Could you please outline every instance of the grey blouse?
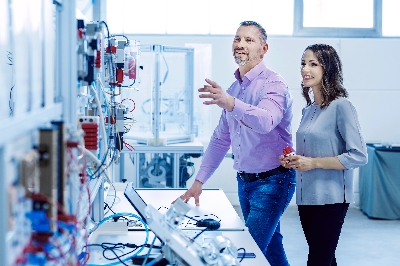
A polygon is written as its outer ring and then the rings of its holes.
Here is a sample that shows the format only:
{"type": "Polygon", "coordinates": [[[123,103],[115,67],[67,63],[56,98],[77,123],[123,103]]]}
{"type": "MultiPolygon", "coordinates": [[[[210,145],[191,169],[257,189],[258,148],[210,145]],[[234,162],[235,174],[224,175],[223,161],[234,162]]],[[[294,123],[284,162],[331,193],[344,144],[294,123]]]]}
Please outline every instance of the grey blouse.
{"type": "Polygon", "coordinates": [[[346,98],[341,97],[331,102],[332,103],[323,110],[317,105],[312,105],[303,109],[301,122],[298,130],[296,134],[296,154],[308,157],[331,157],[336,156],[346,169],[344,170],[337,170],[315,169],[307,171],[297,171],[296,198],[297,205],[320,205],[338,203],[353,203],[353,169],[361,166],[367,163],[367,154],[366,145],[363,139],[356,111],[351,102],[346,98]]]}

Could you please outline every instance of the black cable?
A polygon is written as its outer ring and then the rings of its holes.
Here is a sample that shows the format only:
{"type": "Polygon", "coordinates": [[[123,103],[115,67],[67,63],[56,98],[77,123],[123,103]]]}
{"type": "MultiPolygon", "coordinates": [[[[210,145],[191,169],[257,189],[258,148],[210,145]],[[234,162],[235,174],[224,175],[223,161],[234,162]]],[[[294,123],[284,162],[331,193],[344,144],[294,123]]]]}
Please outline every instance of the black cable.
{"type": "Polygon", "coordinates": [[[6,64],[10,65],[14,65],[13,64],[12,52],[8,51],[7,52],[7,57],[8,61],[9,61],[11,62],[6,64]]]}
{"type": "MultiPolygon", "coordinates": [[[[197,221],[195,225],[198,227],[206,227],[209,231],[217,230],[219,229],[221,225],[221,221],[217,216],[212,214],[212,216],[216,217],[218,220],[211,218],[203,218],[197,221]]],[[[191,217],[185,216],[187,217],[196,221],[196,220],[191,217]]],[[[207,217],[209,215],[202,215],[207,217]]],[[[188,221],[187,224],[189,224],[188,221]]]]}
{"type": "MultiPolygon", "coordinates": [[[[113,183],[109,184],[113,187],[114,191],[114,197],[113,201],[111,205],[111,207],[105,202],[104,203],[108,206],[105,206],[109,208],[109,210],[110,210],[115,214],[114,210],[113,212],[111,208],[113,207],[115,203],[116,197],[117,197],[116,192],[115,185],[114,187],[113,183]]],[[[105,214],[106,214],[109,212],[107,211],[105,214]]]]}
{"type": "MultiPolygon", "coordinates": [[[[144,101],[141,106],[142,111],[144,114],[148,114],[152,113],[149,111],[148,113],[145,109],[145,105],[151,101],[151,99],[148,99],[144,101]]],[[[167,98],[165,97],[160,100],[164,102],[166,101],[169,101],[173,98],[167,98]]],[[[164,115],[168,113],[169,112],[168,107],[167,110],[161,112],[162,115],[164,115]]],[[[169,106],[168,103],[164,103],[164,105],[169,106]]],[[[183,102],[183,99],[179,99],[180,102],[183,102]]]]}
{"type": "MultiPolygon", "coordinates": [[[[128,265],[123,262],[120,257],[123,256],[124,256],[133,252],[134,250],[130,252],[124,254],[120,256],[117,255],[114,249],[109,249],[115,256],[123,265],[128,266],[128,265]]],[[[103,252],[103,257],[107,259],[112,260],[112,259],[107,258],[105,255],[106,249],[104,249],[103,252]]]]}
{"type": "Polygon", "coordinates": [[[169,73],[169,69],[168,64],[163,53],[161,53],[162,58],[166,66],[166,72],[165,74],[162,82],[160,82],[160,86],[164,84],[165,83],[169,73]]]}
{"type": "Polygon", "coordinates": [[[115,253],[114,249],[123,248],[125,248],[125,245],[121,243],[116,244],[108,243],[103,243],[101,244],[91,244],[85,245],[85,248],[92,246],[96,246],[104,248],[103,249],[103,257],[108,260],[113,260],[117,259],[124,265],[129,266],[121,260],[121,256],[122,257],[135,251],[136,250],[133,250],[127,253],[123,254],[119,256],[115,253]],[[108,251],[107,250],[112,251],[115,256],[115,258],[110,258],[106,256],[105,255],[105,251],[108,251]],[[109,244],[113,245],[113,247],[109,247],[105,245],[109,244]]]}
{"type": "MultiPolygon", "coordinates": [[[[92,179],[96,178],[97,171],[98,172],[101,168],[104,164],[106,160],[108,154],[110,150],[112,142],[110,141],[109,141],[105,155],[104,155],[102,160],[99,166],[98,167],[91,176],[88,177],[92,179]]],[[[103,169],[103,171],[98,174],[98,177],[100,177],[102,173],[104,173],[106,169],[110,166],[113,160],[111,160],[109,165],[103,169]]],[[[113,158],[116,151],[114,149],[114,151],[113,158]]]]}
{"type": "Polygon", "coordinates": [[[184,182],[185,184],[187,180],[184,180],[183,173],[184,175],[184,171],[185,167],[187,170],[186,165],[187,167],[187,160],[183,158],[181,159],[185,162],[186,166],[182,166],[180,172],[178,179],[179,177],[179,184],[177,184],[181,187],[182,184],[183,186],[184,182]]]}
{"type": "MultiPolygon", "coordinates": [[[[107,148],[106,153],[103,158],[100,164],[96,170],[95,170],[93,174],[89,176],[90,179],[94,179],[97,173],[101,168],[104,164],[105,161],[107,157],[107,155],[109,151],[111,146],[111,142],[110,142],[107,148]]],[[[101,174],[97,175],[100,177],[101,174]]]]}
{"type": "MultiPolygon", "coordinates": [[[[194,219],[194,218],[187,215],[184,215],[185,217],[195,221],[198,222],[199,220],[194,219]]],[[[195,216],[198,217],[200,216],[195,216]]]]}
{"type": "MultiPolygon", "coordinates": [[[[10,91],[9,106],[10,112],[9,116],[12,116],[14,111],[12,105],[12,93],[14,88],[16,84],[16,81],[13,80],[13,84],[11,88],[10,87],[10,91]]],[[[5,63],[8,65],[12,67],[13,73],[13,78],[14,80],[15,71],[13,61],[12,52],[8,51],[7,52],[7,58],[9,62],[5,63]]]]}
{"type": "Polygon", "coordinates": [[[237,251],[242,250],[243,250],[243,254],[239,262],[242,262],[245,257],[246,250],[244,249],[246,248],[241,247],[243,248],[238,248],[237,251]]]}
{"type": "MultiPolygon", "coordinates": [[[[111,158],[110,163],[104,167],[102,171],[99,174],[98,172],[98,177],[100,177],[108,168],[109,167],[110,167],[114,159],[114,157],[116,153],[116,149],[114,149],[114,153],[112,157],[111,158]]],[[[107,152],[103,159],[102,163],[101,164],[96,170],[96,172],[90,177],[94,177],[96,174],[99,169],[100,171],[100,169],[104,164],[106,157],[108,153],[109,152],[107,152]]],[[[108,151],[111,145],[111,143],[110,143],[107,151],[108,151]]]]}
{"type": "Polygon", "coordinates": [[[107,32],[107,38],[110,39],[109,29],[107,23],[104,21],[100,21],[100,23],[104,24],[106,26],[107,32]]]}
{"type": "MultiPolygon", "coordinates": [[[[104,21],[100,21],[100,23],[104,24],[106,26],[107,32],[107,37],[108,41],[107,41],[109,49],[111,49],[110,33],[108,27],[107,23],[104,21]]],[[[113,70],[115,67],[114,68],[113,56],[110,56],[111,66],[110,66],[113,70]]],[[[114,79],[113,82],[115,81],[114,79]]],[[[116,77],[115,78],[116,80],[116,77]]]]}
{"type": "Polygon", "coordinates": [[[113,161],[112,159],[109,164],[105,166],[104,167],[102,171],[98,174],[99,177],[110,167],[113,161]]]}
{"type": "Polygon", "coordinates": [[[194,176],[192,175],[194,175],[196,170],[195,169],[194,164],[192,167],[191,165],[192,173],[189,177],[190,178],[194,176]]]}
{"type": "MultiPolygon", "coordinates": [[[[113,214],[116,214],[105,201],[104,203],[105,204],[104,211],[107,207],[113,214]]],[[[106,212],[105,214],[107,214],[106,212]]]]}
{"type": "Polygon", "coordinates": [[[111,35],[110,38],[119,36],[123,37],[127,40],[127,44],[124,46],[129,46],[130,42],[129,38],[126,36],[122,34],[114,34],[116,35],[111,35]]]}
{"type": "Polygon", "coordinates": [[[154,246],[154,243],[157,238],[157,236],[155,235],[148,251],[145,258],[143,264],[141,265],[146,265],[146,263],[149,257],[151,251],[154,246]]]}
{"type": "MultiPolygon", "coordinates": [[[[217,218],[219,223],[220,221],[221,223],[221,219],[217,216],[213,214],[207,215],[206,213],[205,215],[201,215],[206,217],[211,216],[213,216],[217,218]]],[[[195,219],[195,218],[185,215],[185,217],[195,221],[197,222],[200,221],[195,219]]],[[[198,218],[196,217],[200,218],[200,216],[194,216],[194,217],[198,218]]],[[[200,220],[202,220],[201,218],[200,220]]]]}
{"type": "Polygon", "coordinates": [[[124,132],[125,134],[129,132],[128,128],[124,125],[124,132]]]}
{"type": "Polygon", "coordinates": [[[206,228],[202,230],[191,240],[195,241],[194,240],[208,229],[209,228],[206,228]]]}
{"type": "Polygon", "coordinates": [[[10,112],[9,116],[12,116],[13,115],[12,100],[12,93],[14,86],[15,88],[15,83],[10,89],[10,93],[9,106],[10,112]]]}
{"type": "MultiPolygon", "coordinates": [[[[116,216],[113,218],[115,222],[119,219],[121,218],[125,220],[128,224],[129,227],[129,224],[135,222],[139,220],[132,220],[124,216],[116,216]]],[[[105,206],[104,207],[104,211],[107,207],[113,214],[117,214],[111,209],[112,205],[110,208],[110,205],[109,205],[105,202],[104,201],[105,206]]],[[[105,214],[106,214],[109,212],[107,211],[105,214]]]]}
{"type": "Polygon", "coordinates": [[[153,248],[161,249],[163,247],[151,244],[147,244],[139,245],[128,243],[112,243],[104,242],[100,244],[89,244],[84,247],[86,248],[92,246],[97,246],[103,248],[103,257],[108,260],[113,260],[117,259],[124,265],[128,265],[123,262],[121,258],[134,252],[140,248],[142,247],[153,248]],[[116,254],[115,250],[118,249],[123,249],[125,248],[131,248],[132,250],[121,255],[116,254]],[[114,257],[105,256],[107,251],[110,251],[116,256],[114,257]]]}
{"type": "Polygon", "coordinates": [[[133,83],[127,86],[123,86],[121,87],[125,87],[129,88],[133,86],[135,84],[136,80],[137,79],[133,79],[133,83]]]}
{"type": "Polygon", "coordinates": [[[190,153],[188,159],[186,159],[187,165],[188,166],[192,169],[192,173],[188,176],[188,180],[189,179],[194,175],[195,171],[194,163],[191,161],[192,155],[191,157],[190,153]]]}

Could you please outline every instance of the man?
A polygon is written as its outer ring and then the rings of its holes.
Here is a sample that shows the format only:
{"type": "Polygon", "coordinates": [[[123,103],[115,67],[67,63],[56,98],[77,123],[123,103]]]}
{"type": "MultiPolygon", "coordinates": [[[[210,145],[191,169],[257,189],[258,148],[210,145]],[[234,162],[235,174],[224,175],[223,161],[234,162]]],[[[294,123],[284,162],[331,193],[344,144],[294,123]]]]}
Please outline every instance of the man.
{"type": "Polygon", "coordinates": [[[280,217],[292,198],[295,187],[295,170],[287,169],[280,165],[279,157],[286,146],[292,147],[291,123],[292,115],[292,99],[285,82],[281,76],[267,68],[263,62],[263,58],[268,49],[266,32],[260,24],[252,21],[245,21],[240,24],[233,41],[232,49],[235,60],[239,67],[235,73],[236,80],[226,92],[214,81],[206,79],[207,85],[199,89],[200,98],[206,98],[205,105],[216,104],[223,109],[221,117],[203,157],[195,182],[180,198],[186,202],[194,196],[196,206],[199,205],[199,197],[202,191],[202,185],[209,179],[221,162],[231,145],[234,156],[234,169],[238,171],[237,175],[239,200],[246,225],[252,236],[271,265],[289,265],[282,244],[282,236],[280,232],[280,217]]]}

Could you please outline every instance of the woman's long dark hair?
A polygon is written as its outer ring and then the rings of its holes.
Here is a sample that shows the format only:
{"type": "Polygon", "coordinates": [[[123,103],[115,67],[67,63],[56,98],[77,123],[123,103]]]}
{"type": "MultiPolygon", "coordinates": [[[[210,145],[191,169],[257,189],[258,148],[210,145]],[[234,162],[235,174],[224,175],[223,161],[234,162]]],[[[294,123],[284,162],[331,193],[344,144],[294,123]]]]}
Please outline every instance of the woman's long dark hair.
{"type": "MultiPolygon", "coordinates": [[[[311,50],[317,58],[323,69],[322,86],[321,85],[322,102],[320,107],[323,108],[327,107],[331,102],[339,97],[348,97],[348,93],[343,85],[342,64],[340,59],[336,51],[332,46],[325,44],[314,44],[309,46],[303,51],[311,50]]],[[[309,107],[312,103],[309,93],[310,91],[310,87],[305,87],[302,81],[301,85],[302,89],[302,94],[306,101],[309,107]]]]}

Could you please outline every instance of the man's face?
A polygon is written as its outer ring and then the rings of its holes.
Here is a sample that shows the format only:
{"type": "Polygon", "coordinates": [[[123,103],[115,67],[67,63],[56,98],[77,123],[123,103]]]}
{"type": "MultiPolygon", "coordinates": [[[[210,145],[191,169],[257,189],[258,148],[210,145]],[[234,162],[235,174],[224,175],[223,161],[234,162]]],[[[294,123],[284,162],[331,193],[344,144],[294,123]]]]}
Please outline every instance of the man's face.
{"type": "Polygon", "coordinates": [[[261,42],[259,29],[255,26],[242,26],[237,29],[232,46],[233,55],[236,63],[240,66],[244,66],[250,63],[253,66],[257,65],[262,59],[267,50],[267,45],[263,42],[261,42]]]}

